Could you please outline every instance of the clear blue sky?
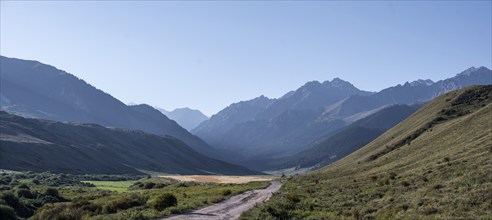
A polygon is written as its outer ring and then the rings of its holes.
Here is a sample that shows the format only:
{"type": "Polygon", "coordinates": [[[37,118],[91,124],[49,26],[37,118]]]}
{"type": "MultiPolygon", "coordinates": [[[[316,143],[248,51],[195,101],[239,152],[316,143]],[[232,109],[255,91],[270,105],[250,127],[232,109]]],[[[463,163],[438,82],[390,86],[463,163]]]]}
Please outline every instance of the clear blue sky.
{"type": "Polygon", "coordinates": [[[126,1],[84,2],[67,1],[63,2],[25,2],[1,1],[1,31],[0,52],[3,56],[37,60],[57,67],[73,74],[125,102],[146,103],[168,109],[185,106],[199,109],[210,116],[231,103],[263,95],[276,98],[310,80],[326,81],[338,76],[363,89],[373,91],[420,78],[436,80],[450,77],[471,66],[492,66],[492,28],[491,1],[377,2],[319,2],[279,2],[275,1],[205,2],[126,1]]]}

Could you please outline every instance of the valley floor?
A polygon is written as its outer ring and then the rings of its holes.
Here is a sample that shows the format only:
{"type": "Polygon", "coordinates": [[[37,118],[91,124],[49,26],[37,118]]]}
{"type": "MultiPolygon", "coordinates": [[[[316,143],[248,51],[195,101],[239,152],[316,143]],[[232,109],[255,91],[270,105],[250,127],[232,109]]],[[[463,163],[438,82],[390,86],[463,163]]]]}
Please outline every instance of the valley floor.
{"type": "Polygon", "coordinates": [[[232,197],[226,200],[211,206],[189,213],[173,216],[174,217],[165,218],[165,220],[208,220],[206,219],[215,220],[223,220],[238,219],[243,212],[248,210],[252,208],[256,205],[262,203],[266,201],[271,197],[273,193],[279,190],[281,186],[281,183],[277,181],[272,181],[272,184],[268,188],[264,189],[254,190],[248,191],[238,195],[232,197]]]}
{"type": "MultiPolygon", "coordinates": [[[[232,210],[233,216],[237,216],[254,205],[254,201],[260,202],[270,197],[271,193],[263,190],[271,184],[267,181],[257,181],[241,184],[194,182],[184,182],[166,178],[129,175],[82,175],[24,172],[0,172],[0,220],[34,219],[115,219],[144,220],[157,219],[175,214],[188,213],[224,201],[230,198],[237,198],[236,195],[242,195],[231,205],[239,208],[226,208],[232,210]],[[246,205],[242,203],[248,199],[252,205],[246,205]]],[[[215,209],[220,210],[231,206],[227,205],[223,208],[215,209]]]]}
{"type": "Polygon", "coordinates": [[[239,184],[252,182],[259,181],[271,181],[276,177],[270,176],[235,176],[213,175],[163,175],[162,178],[168,178],[180,181],[191,182],[196,182],[219,183],[226,183],[239,184]]]}

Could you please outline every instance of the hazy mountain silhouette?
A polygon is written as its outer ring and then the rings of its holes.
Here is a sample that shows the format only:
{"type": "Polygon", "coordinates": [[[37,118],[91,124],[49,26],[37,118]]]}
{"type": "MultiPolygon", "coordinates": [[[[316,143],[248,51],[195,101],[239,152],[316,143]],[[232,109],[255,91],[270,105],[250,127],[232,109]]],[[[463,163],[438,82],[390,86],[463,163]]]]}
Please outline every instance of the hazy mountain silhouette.
{"type": "Polygon", "coordinates": [[[353,96],[340,103],[330,106],[323,116],[328,118],[339,117],[344,117],[377,108],[385,105],[400,104],[407,104],[419,101],[428,101],[446,92],[462,88],[473,85],[485,85],[492,84],[492,71],[484,67],[476,68],[472,67],[458,74],[454,77],[443,80],[433,83],[429,81],[422,83],[422,79],[411,83],[407,82],[403,85],[399,85],[385,89],[371,96],[353,96]]]}
{"type": "Polygon", "coordinates": [[[388,106],[399,104],[409,104],[428,101],[439,95],[449,91],[472,85],[483,85],[492,84],[492,74],[490,70],[484,67],[476,68],[472,67],[454,77],[436,82],[429,80],[418,80],[388,88],[376,93],[370,93],[359,90],[349,83],[337,78],[331,81],[327,81],[322,83],[314,81],[308,83],[296,90],[292,91],[277,99],[264,99],[263,105],[253,107],[249,104],[252,100],[234,104],[214,115],[207,121],[195,128],[192,132],[214,146],[224,151],[225,155],[222,159],[229,159],[232,151],[235,155],[234,161],[246,166],[258,168],[259,161],[284,158],[309,149],[315,141],[326,138],[356,121],[372,114],[388,106]]]}
{"type": "Polygon", "coordinates": [[[85,173],[112,174],[141,173],[141,170],[174,174],[232,174],[236,175],[257,174],[257,173],[236,165],[231,164],[204,156],[196,152],[180,140],[170,136],[159,136],[136,130],[120,129],[110,129],[94,124],[64,123],[46,120],[24,118],[0,111],[0,127],[2,132],[0,136],[0,168],[12,170],[46,171],[66,173],[85,173]]]}
{"type": "Polygon", "coordinates": [[[241,123],[253,120],[256,115],[261,111],[265,109],[273,100],[268,98],[264,96],[261,96],[254,99],[246,101],[242,101],[237,103],[232,104],[211,117],[209,120],[202,122],[199,126],[192,130],[192,133],[197,134],[206,139],[208,143],[213,145],[216,143],[220,143],[221,138],[234,126],[241,123]]]}
{"type": "Polygon", "coordinates": [[[316,81],[312,81],[307,83],[296,90],[288,93],[276,100],[264,110],[258,113],[255,117],[255,119],[269,119],[278,116],[287,110],[293,110],[318,109],[353,95],[361,95],[363,96],[371,94],[370,92],[361,91],[351,84],[338,78],[336,78],[331,81],[326,81],[322,83],[316,81]]]}
{"type": "Polygon", "coordinates": [[[354,123],[327,136],[327,137],[314,142],[310,148],[294,155],[283,159],[268,163],[267,167],[274,170],[292,168],[294,167],[299,168],[318,168],[334,162],[357,150],[376,138],[387,130],[393,127],[408,117],[420,108],[422,104],[416,105],[396,105],[385,108],[377,112],[359,120],[354,123]]]}
{"type": "MultiPolygon", "coordinates": [[[[294,148],[307,139],[312,140],[311,135],[304,130],[323,110],[323,106],[339,101],[352,95],[369,95],[370,93],[359,90],[349,83],[345,81],[335,78],[334,80],[321,83],[316,81],[308,82],[297,90],[290,92],[278,99],[269,99],[263,96],[250,100],[233,104],[218,113],[192,131],[192,132],[218,148],[228,151],[239,152],[245,155],[249,155],[251,151],[254,151],[254,155],[264,155],[292,152],[292,148],[294,148]]],[[[343,126],[343,123],[336,123],[335,121],[331,127],[336,128],[343,126]]],[[[330,132],[327,128],[326,132],[330,132]]]]}
{"type": "Polygon", "coordinates": [[[175,121],[181,126],[189,131],[190,131],[196,127],[201,123],[209,119],[206,115],[204,115],[201,111],[188,108],[179,108],[175,109],[172,111],[168,111],[164,109],[160,108],[155,108],[160,111],[170,119],[175,121]]]}
{"type": "Polygon", "coordinates": [[[0,108],[5,111],[22,116],[60,121],[95,123],[105,126],[122,128],[137,129],[147,132],[160,135],[164,134],[173,136],[181,140],[197,151],[203,153],[208,153],[213,150],[209,145],[180,126],[157,110],[147,105],[128,106],[106,93],[94,87],[80,79],[66,72],[36,61],[31,61],[5,57],[1,56],[0,108]]]}

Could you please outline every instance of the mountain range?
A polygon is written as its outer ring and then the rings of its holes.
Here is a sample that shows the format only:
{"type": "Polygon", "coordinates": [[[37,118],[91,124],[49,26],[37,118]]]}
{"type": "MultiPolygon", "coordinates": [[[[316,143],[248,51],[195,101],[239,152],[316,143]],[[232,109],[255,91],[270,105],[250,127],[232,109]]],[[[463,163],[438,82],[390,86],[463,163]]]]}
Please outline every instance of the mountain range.
{"type": "Polygon", "coordinates": [[[168,111],[162,108],[157,108],[158,110],[165,115],[170,119],[175,121],[181,126],[189,131],[190,131],[196,127],[201,123],[209,119],[208,116],[204,115],[201,111],[193,109],[187,108],[177,108],[172,111],[168,111]]]}
{"type": "Polygon", "coordinates": [[[208,154],[214,150],[207,143],[190,133],[156,109],[146,104],[128,106],[112,96],[96,88],[73,75],[49,65],[34,61],[24,60],[0,56],[1,81],[0,100],[0,109],[10,113],[26,117],[71,122],[93,123],[108,127],[135,129],[158,135],[169,135],[179,139],[198,152],[208,154]]]}
{"type": "MultiPolygon", "coordinates": [[[[299,144],[305,142],[305,139],[314,139],[320,136],[316,132],[312,132],[308,126],[322,112],[325,105],[339,101],[352,95],[368,95],[372,93],[359,90],[349,83],[338,79],[321,83],[316,81],[309,82],[295,91],[290,92],[278,99],[272,99],[262,96],[254,99],[233,104],[211,117],[209,121],[205,121],[196,128],[192,132],[217,148],[239,152],[247,155],[253,152],[252,157],[260,155],[281,155],[287,153],[292,153],[299,144]]],[[[342,122],[333,124],[333,129],[343,126],[342,122]]],[[[331,128],[323,128],[324,132],[329,132],[331,128]]]]}
{"type": "Polygon", "coordinates": [[[434,82],[430,80],[418,80],[387,88],[375,93],[360,90],[348,82],[336,78],[331,81],[319,82],[315,81],[309,82],[294,91],[289,92],[277,99],[272,99],[262,96],[254,99],[233,104],[220,111],[191,131],[193,133],[224,153],[222,159],[227,160],[234,154],[234,161],[247,167],[259,169],[267,169],[268,167],[258,161],[280,160],[306,150],[318,143],[329,138],[353,123],[392,105],[422,103],[430,100],[446,92],[472,85],[485,85],[492,84],[492,71],[484,67],[476,68],[472,67],[450,78],[434,82]]]}
{"type": "MultiPolygon", "coordinates": [[[[326,82],[311,81],[279,98],[273,99],[262,96],[253,99],[232,104],[208,119],[198,111],[185,108],[168,112],[162,109],[157,109],[146,104],[134,105],[125,105],[117,99],[66,72],[39,62],[3,57],[0,60],[1,64],[0,97],[0,110],[5,111],[3,120],[14,118],[13,114],[26,118],[31,118],[62,122],[67,132],[84,129],[95,130],[98,125],[102,132],[108,135],[107,139],[90,132],[84,134],[88,140],[94,140],[93,145],[103,142],[108,146],[111,138],[121,135],[122,129],[132,131],[126,133],[142,133],[151,140],[140,137],[128,137],[140,139],[158,149],[157,143],[162,143],[162,147],[167,149],[173,143],[186,149],[190,148],[199,155],[193,157],[217,161],[213,163],[236,167],[228,164],[237,164],[256,170],[313,169],[332,163],[357,150],[406,118],[427,102],[446,92],[472,85],[492,85],[492,71],[484,67],[467,69],[453,77],[435,82],[431,80],[418,80],[387,88],[377,92],[369,92],[358,89],[350,83],[338,78],[326,82]],[[187,127],[191,132],[180,126],[180,124],[187,127]],[[229,163],[224,163],[215,159],[223,160],[229,163]]],[[[43,133],[49,125],[57,123],[40,120],[23,126],[24,130],[18,131],[11,127],[7,128],[15,131],[10,135],[33,136],[27,140],[41,140],[42,146],[78,146],[82,149],[91,148],[89,142],[65,139],[68,134],[62,132],[54,133],[50,140],[43,140],[44,136],[35,136],[43,133]],[[25,133],[29,126],[40,125],[32,128],[34,134],[25,133]],[[54,136],[58,136],[62,142],[57,142],[54,136]]],[[[215,172],[221,169],[203,169],[203,163],[180,171],[189,173],[201,170],[205,173],[215,172]]],[[[139,145],[128,139],[128,151],[135,155],[139,145]]],[[[115,165],[120,172],[132,170],[121,165],[115,165]]],[[[2,148],[17,142],[2,140],[2,148]]],[[[32,143],[26,144],[17,136],[22,146],[33,147],[32,143]]],[[[156,165],[155,170],[166,171],[164,167],[156,165]]],[[[153,168],[149,164],[137,169],[153,168]]],[[[170,172],[182,169],[174,166],[170,172]]],[[[182,161],[192,161],[186,158],[182,161]]],[[[69,155],[76,151],[69,151],[69,155]]]]}
{"type": "Polygon", "coordinates": [[[435,99],[406,119],[355,152],[322,169],[303,175],[295,176],[284,182],[282,189],[265,204],[249,212],[244,219],[320,219],[328,217],[335,219],[459,219],[486,219],[490,217],[491,199],[492,149],[490,144],[492,139],[492,127],[490,123],[492,110],[492,86],[473,86],[444,94],[435,99]]]}

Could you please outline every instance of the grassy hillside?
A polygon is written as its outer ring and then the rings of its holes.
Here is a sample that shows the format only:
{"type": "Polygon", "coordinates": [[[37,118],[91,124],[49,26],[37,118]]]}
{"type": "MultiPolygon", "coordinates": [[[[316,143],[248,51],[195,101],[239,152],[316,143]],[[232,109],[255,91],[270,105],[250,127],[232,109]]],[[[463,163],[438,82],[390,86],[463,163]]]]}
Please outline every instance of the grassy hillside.
{"type": "Polygon", "coordinates": [[[226,174],[235,175],[258,174],[245,168],[218,160],[206,157],[198,153],[176,138],[145,133],[141,131],[117,129],[110,129],[94,124],[83,124],[65,123],[43,120],[23,118],[0,111],[0,168],[19,171],[33,171],[38,172],[49,171],[59,173],[88,174],[141,174],[141,170],[151,171],[172,174],[226,174]]]}
{"type": "Polygon", "coordinates": [[[335,218],[340,219],[447,218],[488,219],[492,217],[492,86],[476,86],[448,93],[437,98],[404,121],[354,153],[339,161],[318,171],[300,176],[292,177],[285,181],[283,188],[265,205],[256,208],[244,214],[243,219],[304,219],[335,218]]]}

